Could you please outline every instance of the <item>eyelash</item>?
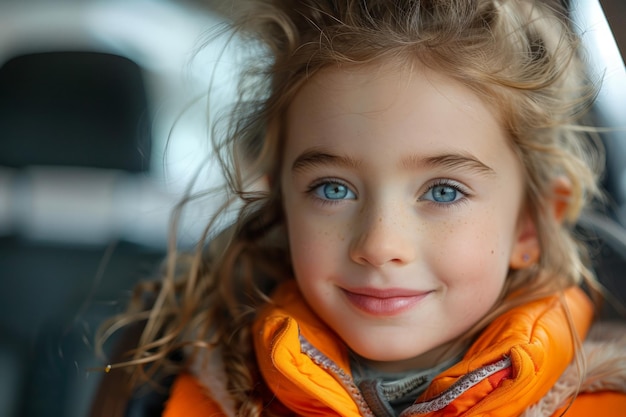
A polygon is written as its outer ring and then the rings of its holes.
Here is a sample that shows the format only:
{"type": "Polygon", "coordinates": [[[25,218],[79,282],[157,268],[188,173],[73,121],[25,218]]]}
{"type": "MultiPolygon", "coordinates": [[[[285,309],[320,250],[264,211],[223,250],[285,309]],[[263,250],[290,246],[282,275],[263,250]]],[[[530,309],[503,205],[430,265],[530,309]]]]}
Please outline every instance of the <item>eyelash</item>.
{"type": "MultiPolygon", "coordinates": [[[[429,185],[426,191],[419,196],[418,201],[424,201],[432,204],[438,207],[451,208],[459,204],[466,203],[470,192],[465,186],[451,179],[438,179],[429,185]],[[460,193],[461,197],[454,201],[450,202],[438,202],[426,199],[423,198],[436,187],[441,187],[439,186],[449,187],[460,193]]],[[[345,199],[334,199],[322,198],[316,195],[315,192],[319,187],[330,184],[336,184],[345,187],[356,196],[356,193],[350,185],[344,181],[334,178],[325,178],[314,182],[306,190],[306,194],[310,196],[320,203],[334,205],[347,200],[345,199]]]]}
{"type": "Polygon", "coordinates": [[[330,184],[336,184],[345,187],[356,196],[356,192],[352,190],[354,188],[344,181],[334,178],[325,178],[314,182],[306,189],[306,194],[320,203],[326,205],[332,205],[339,204],[346,201],[346,199],[329,199],[320,197],[315,194],[316,190],[322,186],[330,184]]]}
{"type": "Polygon", "coordinates": [[[428,187],[426,191],[419,196],[418,201],[424,201],[433,204],[437,207],[450,208],[454,207],[460,204],[466,203],[468,198],[470,195],[470,191],[466,187],[459,183],[453,180],[449,179],[438,179],[431,183],[428,187]],[[453,189],[457,192],[461,194],[461,197],[454,201],[450,202],[439,202],[428,200],[423,198],[436,187],[442,187],[449,187],[453,189]]]}

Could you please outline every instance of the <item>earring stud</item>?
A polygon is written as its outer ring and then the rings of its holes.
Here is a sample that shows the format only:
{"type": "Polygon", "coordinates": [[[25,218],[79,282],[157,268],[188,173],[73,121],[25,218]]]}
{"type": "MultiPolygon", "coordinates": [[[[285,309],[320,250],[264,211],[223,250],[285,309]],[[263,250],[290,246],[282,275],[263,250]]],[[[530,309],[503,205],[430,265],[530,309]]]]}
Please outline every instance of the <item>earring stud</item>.
{"type": "Polygon", "coordinates": [[[528,263],[530,260],[530,255],[526,253],[525,252],[522,256],[522,259],[524,263],[528,263]]]}

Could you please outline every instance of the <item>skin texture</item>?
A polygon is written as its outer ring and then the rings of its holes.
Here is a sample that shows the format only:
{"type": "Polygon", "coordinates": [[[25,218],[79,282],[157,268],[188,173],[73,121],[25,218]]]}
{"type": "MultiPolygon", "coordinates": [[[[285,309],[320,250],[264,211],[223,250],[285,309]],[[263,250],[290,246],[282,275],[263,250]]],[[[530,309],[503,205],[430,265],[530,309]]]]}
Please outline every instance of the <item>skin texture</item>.
{"type": "Polygon", "coordinates": [[[353,352],[383,371],[397,371],[428,367],[456,353],[447,349],[498,302],[509,267],[521,267],[529,258],[523,254],[536,247],[534,227],[523,209],[524,174],[495,113],[467,87],[418,65],[410,66],[373,65],[348,68],[326,68],[312,77],[297,94],[286,115],[286,136],[281,181],[292,260],[298,285],[311,308],[338,334],[353,352]]]}

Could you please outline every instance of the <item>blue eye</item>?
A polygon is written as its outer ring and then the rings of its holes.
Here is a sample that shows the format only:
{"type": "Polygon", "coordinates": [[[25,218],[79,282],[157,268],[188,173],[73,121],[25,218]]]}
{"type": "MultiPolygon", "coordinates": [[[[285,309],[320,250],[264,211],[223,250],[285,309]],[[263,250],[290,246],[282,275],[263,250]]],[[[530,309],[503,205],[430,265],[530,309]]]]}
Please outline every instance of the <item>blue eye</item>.
{"type": "Polygon", "coordinates": [[[356,199],[356,195],[344,184],[337,182],[327,182],[314,187],[313,191],[316,196],[325,200],[343,200],[356,199]]]}
{"type": "Polygon", "coordinates": [[[459,189],[460,187],[453,184],[435,184],[429,188],[427,192],[422,196],[422,200],[423,199],[431,201],[442,204],[448,204],[453,203],[465,197],[465,193],[464,193],[459,189]]]}

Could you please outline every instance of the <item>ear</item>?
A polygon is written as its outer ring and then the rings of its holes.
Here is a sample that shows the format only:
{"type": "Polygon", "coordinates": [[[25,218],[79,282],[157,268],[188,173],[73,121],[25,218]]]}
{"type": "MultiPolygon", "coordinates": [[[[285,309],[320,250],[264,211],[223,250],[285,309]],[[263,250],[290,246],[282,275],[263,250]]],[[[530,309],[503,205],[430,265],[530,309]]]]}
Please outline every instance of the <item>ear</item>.
{"type": "Polygon", "coordinates": [[[552,202],[552,209],[555,220],[558,224],[562,224],[567,214],[569,208],[570,200],[572,193],[572,185],[568,178],[561,176],[554,180],[552,192],[553,197],[552,202]]]}
{"type": "MultiPolygon", "coordinates": [[[[541,254],[541,250],[535,222],[526,209],[520,220],[517,238],[512,251],[510,261],[510,267],[513,269],[523,269],[537,262],[541,254]]],[[[553,217],[557,224],[561,224],[565,218],[569,207],[569,201],[572,191],[570,181],[564,177],[559,177],[553,181],[550,201],[546,208],[549,211],[545,214],[553,217]]]]}
{"type": "Polygon", "coordinates": [[[540,246],[536,226],[534,221],[528,212],[529,211],[525,209],[518,226],[517,237],[512,250],[509,265],[511,269],[522,269],[530,266],[536,263],[540,256],[540,246]]]}

